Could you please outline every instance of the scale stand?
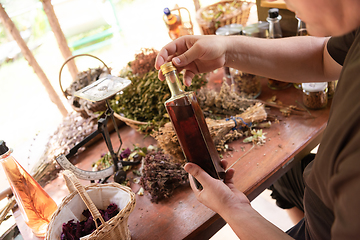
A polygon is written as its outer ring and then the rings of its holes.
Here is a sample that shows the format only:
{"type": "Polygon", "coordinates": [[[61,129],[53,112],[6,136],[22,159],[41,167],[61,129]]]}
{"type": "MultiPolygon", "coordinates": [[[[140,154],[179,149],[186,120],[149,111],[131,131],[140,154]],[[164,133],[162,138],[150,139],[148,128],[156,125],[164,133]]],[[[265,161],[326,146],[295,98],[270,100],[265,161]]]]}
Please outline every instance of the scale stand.
{"type": "Polygon", "coordinates": [[[79,143],[72,148],[66,156],[63,154],[56,156],[56,160],[62,168],[70,170],[80,179],[90,180],[92,183],[99,178],[103,184],[111,175],[115,173],[116,178],[116,182],[121,183],[126,180],[126,173],[123,169],[123,166],[136,165],[140,163],[140,161],[128,162],[130,161],[121,161],[117,158],[122,145],[122,140],[119,133],[114,116],[114,112],[109,103],[108,99],[110,98],[131,84],[130,80],[109,75],[106,77],[98,80],[82,89],[75,92],[74,95],[84,99],[97,102],[105,100],[107,107],[105,114],[105,118],[100,118],[98,121],[98,129],[85,138],[79,143]],[[101,133],[109,151],[113,162],[112,166],[106,169],[98,171],[86,171],[78,168],[71,163],[68,159],[74,156],[78,151],[82,147],[100,133],[101,133]],[[120,145],[116,153],[114,151],[107,126],[109,118],[113,120],[114,127],[120,141],[120,145]]]}

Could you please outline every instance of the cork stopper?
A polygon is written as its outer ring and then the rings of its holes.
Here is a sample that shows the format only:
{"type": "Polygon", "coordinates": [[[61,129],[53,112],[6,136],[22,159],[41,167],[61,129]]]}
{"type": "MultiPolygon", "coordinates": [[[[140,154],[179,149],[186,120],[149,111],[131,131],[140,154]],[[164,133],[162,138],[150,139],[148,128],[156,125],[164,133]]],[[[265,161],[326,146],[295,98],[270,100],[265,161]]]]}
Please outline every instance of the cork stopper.
{"type": "Polygon", "coordinates": [[[172,62],[168,62],[160,66],[160,68],[163,74],[165,74],[174,70],[175,70],[177,69],[173,66],[172,62]]]}

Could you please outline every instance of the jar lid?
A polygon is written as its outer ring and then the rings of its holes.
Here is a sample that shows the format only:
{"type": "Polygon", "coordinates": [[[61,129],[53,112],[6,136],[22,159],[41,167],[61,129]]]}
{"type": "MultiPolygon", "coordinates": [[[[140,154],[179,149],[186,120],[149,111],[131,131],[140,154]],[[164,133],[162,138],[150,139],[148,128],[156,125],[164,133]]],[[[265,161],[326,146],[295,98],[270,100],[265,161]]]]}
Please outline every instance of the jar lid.
{"type": "Polygon", "coordinates": [[[277,8],[272,8],[268,10],[268,14],[269,18],[277,18],[279,15],[279,9],[277,8]]]}
{"type": "Polygon", "coordinates": [[[6,145],[6,143],[2,140],[0,140],[0,155],[2,155],[9,151],[9,149],[6,145]]]}
{"type": "Polygon", "coordinates": [[[236,23],[232,24],[226,25],[217,29],[215,33],[217,35],[225,36],[234,35],[241,35],[242,33],[243,26],[240,24],[234,24],[236,23]]]}
{"type": "Polygon", "coordinates": [[[307,92],[318,92],[323,91],[327,88],[328,84],[327,82],[317,82],[315,83],[302,83],[302,89],[307,92]]]}
{"type": "Polygon", "coordinates": [[[165,74],[171,71],[175,70],[177,69],[173,66],[172,62],[167,62],[160,66],[160,68],[163,74],[165,74]]]}

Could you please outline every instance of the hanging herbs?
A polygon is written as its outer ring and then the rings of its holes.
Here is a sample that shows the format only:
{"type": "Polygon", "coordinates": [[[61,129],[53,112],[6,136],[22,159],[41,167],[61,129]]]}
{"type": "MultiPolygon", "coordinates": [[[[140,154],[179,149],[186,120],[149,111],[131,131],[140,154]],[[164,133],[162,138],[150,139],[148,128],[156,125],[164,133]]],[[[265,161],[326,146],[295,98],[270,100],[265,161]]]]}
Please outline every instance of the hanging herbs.
{"type": "MultiPolygon", "coordinates": [[[[110,102],[112,108],[116,112],[130,119],[142,122],[149,122],[155,130],[169,121],[164,104],[164,103],[170,96],[170,91],[165,81],[160,81],[158,78],[158,72],[155,68],[154,65],[157,53],[154,49],[142,49],[142,52],[136,55],[134,60],[128,63],[128,68],[123,69],[123,71],[119,75],[133,81],[126,89],[115,96],[110,102]]],[[[193,81],[191,86],[184,89],[187,91],[196,91],[206,84],[205,73],[194,77],[193,81]]],[[[182,77],[180,74],[180,78],[182,82],[182,77]]]]}

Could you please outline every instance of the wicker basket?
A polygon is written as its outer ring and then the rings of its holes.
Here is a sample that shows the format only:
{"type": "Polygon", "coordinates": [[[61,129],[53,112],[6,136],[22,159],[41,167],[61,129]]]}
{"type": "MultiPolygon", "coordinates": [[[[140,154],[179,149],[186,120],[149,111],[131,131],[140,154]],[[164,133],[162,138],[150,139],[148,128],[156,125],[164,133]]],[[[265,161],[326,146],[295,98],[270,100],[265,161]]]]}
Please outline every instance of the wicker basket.
{"type": "MultiPolygon", "coordinates": [[[[85,103],[86,101],[86,106],[81,105],[78,101],[79,98],[73,96],[69,93],[63,89],[61,80],[62,72],[63,69],[67,63],[77,57],[84,56],[86,56],[94,58],[100,61],[104,66],[107,70],[106,73],[109,74],[111,73],[111,70],[102,60],[95,56],[88,54],[78,54],[80,55],[76,55],[72,56],[65,60],[63,64],[60,69],[59,76],[59,82],[60,88],[63,93],[65,97],[69,102],[73,109],[81,114],[82,117],[87,118],[94,112],[105,111],[107,108],[105,100],[97,102],[92,102],[84,100],[85,103]]],[[[81,72],[78,74],[79,78],[81,74],[85,74],[89,79],[91,74],[92,69],[89,69],[89,70],[81,72]]]]}
{"type": "Polygon", "coordinates": [[[124,122],[124,123],[137,131],[140,131],[140,127],[148,125],[145,129],[142,130],[142,132],[146,133],[151,131],[152,129],[152,125],[146,122],[142,122],[130,119],[120,115],[114,112],[114,114],[115,118],[116,118],[124,122]]]}
{"type": "Polygon", "coordinates": [[[221,1],[219,2],[200,9],[196,12],[196,19],[202,32],[202,34],[206,35],[210,35],[215,34],[216,30],[220,27],[231,24],[236,23],[245,26],[248,20],[251,7],[256,4],[252,2],[242,1],[221,1]],[[241,6],[234,11],[228,14],[219,17],[206,20],[202,17],[204,11],[217,7],[219,4],[225,6],[225,4],[230,4],[236,2],[241,6]]]}
{"type": "Polygon", "coordinates": [[[81,238],[83,240],[102,240],[119,239],[130,240],[131,238],[130,232],[128,228],[128,217],[135,207],[135,195],[130,188],[121,185],[116,183],[99,184],[97,183],[84,187],[80,183],[74,174],[70,170],[65,170],[63,173],[68,188],[70,192],[68,196],[64,198],[57,210],[52,217],[44,240],[60,240],[62,229],[62,225],[70,220],[81,221],[82,212],[86,209],[88,209],[92,215],[97,229],[89,235],[81,238]],[[105,210],[110,203],[114,203],[118,205],[121,210],[116,216],[105,222],[98,210],[99,209],[103,209],[105,210]],[[102,223],[99,227],[96,221],[98,219],[102,223]]]}

